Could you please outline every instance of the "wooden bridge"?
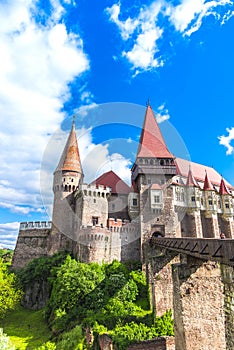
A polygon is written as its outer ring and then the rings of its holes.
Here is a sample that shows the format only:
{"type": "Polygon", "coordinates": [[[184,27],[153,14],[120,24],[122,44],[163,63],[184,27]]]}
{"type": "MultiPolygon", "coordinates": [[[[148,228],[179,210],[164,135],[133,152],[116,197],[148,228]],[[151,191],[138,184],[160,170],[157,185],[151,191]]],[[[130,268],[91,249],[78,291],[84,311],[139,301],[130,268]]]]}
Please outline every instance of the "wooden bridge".
{"type": "Polygon", "coordinates": [[[161,238],[151,237],[151,244],[154,245],[165,248],[170,251],[174,251],[199,258],[203,260],[219,261],[220,263],[232,266],[234,266],[234,239],[218,239],[196,238],[161,238]]]}

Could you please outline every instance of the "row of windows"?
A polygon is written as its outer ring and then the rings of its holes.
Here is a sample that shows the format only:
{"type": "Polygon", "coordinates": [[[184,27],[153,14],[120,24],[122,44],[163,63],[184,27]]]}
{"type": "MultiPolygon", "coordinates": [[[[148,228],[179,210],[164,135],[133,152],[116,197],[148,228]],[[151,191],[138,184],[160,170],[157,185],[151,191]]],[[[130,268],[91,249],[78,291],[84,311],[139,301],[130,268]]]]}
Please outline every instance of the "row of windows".
{"type": "Polygon", "coordinates": [[[84,190],[84,195],[87,196],[87,195],[90,196],[97,197],[95,196],[100,197],[106,198],[106,193],[104,192],[95,192],[97,191],[92,192],[91,190],[87,191],[88,190],[84,190]]]}
{"type": "Polygon", "coordinates": [[[64,185],[66,186],[62,185],[60,186],[58,185],[55,186],[55,191],[60,191],[58,190],[68,192],[74,192],[76,188],[76,186],[74,185],[70,186],[72,185],[64,185]]]}
{"type": "Polygon", "coordinates": [[[154,159],[156,158],[150,159],[146,159],[140,158],[139,161],[141,164],[150,165],[162,165],[160,166],[167,165],[174,165],[174,160],[172,159],[154,159]]]}

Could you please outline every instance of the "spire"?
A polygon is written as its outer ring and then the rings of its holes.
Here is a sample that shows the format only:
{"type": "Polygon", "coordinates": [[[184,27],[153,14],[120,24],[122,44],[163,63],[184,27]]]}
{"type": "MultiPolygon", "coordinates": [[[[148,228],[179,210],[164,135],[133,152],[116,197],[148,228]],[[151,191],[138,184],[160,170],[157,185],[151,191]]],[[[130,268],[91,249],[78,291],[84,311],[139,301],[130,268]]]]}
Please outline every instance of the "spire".
{"type": "Polygon", "coordinates": [[[55,171],[59,171],[63,170],[68,171],[73,171],[78,172],[82,174],[82,170],[79,152],[76,134],[75,129],[75,117],[73,117],[72,127],[68,138],[64,149],[58,165],[55,171]]]}
{"type": "Polygon", "coordinates": [[[214,188],[208,176],[207,172],[206,171],[205,182],[204,180],[204,185],[203,189],[206,190],[214,190],[214,188]]]}
{"type": "Polygon", "coordinates": [[[187,180],[186,186],[195,187],[200,187],[193,175],[192,171],[190,166],[189,165],[189,170],[187,180]]]}
{"type": "Polygon", "coordinates": [[[158,125],[154,115],[151,107],[148,100],[144,123],[140,139],[139,147],[138,148],[137,157],[146,157],[167,158],[174,158],[172,154],[168,150],[165,142],[158,125]]]}
{"type": "Polygon", "coordinates": [[[222,195],[230,194],[230,193],[225,183],[223,178],[222,178],[220,183],[219,194],[222,195]]]}

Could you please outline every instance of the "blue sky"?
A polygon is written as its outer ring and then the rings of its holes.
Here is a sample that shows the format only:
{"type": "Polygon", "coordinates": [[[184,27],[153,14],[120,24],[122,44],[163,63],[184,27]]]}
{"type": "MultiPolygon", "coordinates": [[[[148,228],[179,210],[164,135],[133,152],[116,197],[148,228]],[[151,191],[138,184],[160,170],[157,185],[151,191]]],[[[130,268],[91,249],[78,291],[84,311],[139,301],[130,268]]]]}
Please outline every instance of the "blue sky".
{"type": "Polygon", "coordinates": [[[113,168],[125,181],[129,181],[130,168],[135,156],[146,103],[149,98],[169,147],[175,155],[186,157],[196,162],[212,166],[224,176],[230,183],[234,184],[234,84],[234,48],[233,44],[234,6],[231,0],[132,1],[68,0],[33,1],[29,0],[0,0],[0,143],[1,147],[0,190],[0,246],[14,247],[19,223],[23,221],[44,220],[48,218],[47,213],[51,210],[52,194],[51,188],[52,174],[71,125],[72,115],[76,114],[77,133],[87,183],[102,172],[113,168]]]}

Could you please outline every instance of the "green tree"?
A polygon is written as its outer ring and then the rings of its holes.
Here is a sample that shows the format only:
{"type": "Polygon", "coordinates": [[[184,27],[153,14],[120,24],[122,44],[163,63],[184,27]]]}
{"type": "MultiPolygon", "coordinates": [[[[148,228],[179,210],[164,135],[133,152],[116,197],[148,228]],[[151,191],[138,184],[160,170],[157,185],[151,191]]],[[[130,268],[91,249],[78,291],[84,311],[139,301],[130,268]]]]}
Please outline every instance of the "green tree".
{"type": "Polygon", "coordinates": [[[4,260],[0,259],[0,318],[3,318],[8,310],[13,308],[17,305],[20,300],[22,296],[22,292],[16,285],[16,277],[14,273],[8,271],[8,267],[7,266],[3,261],[4,260]]]}

